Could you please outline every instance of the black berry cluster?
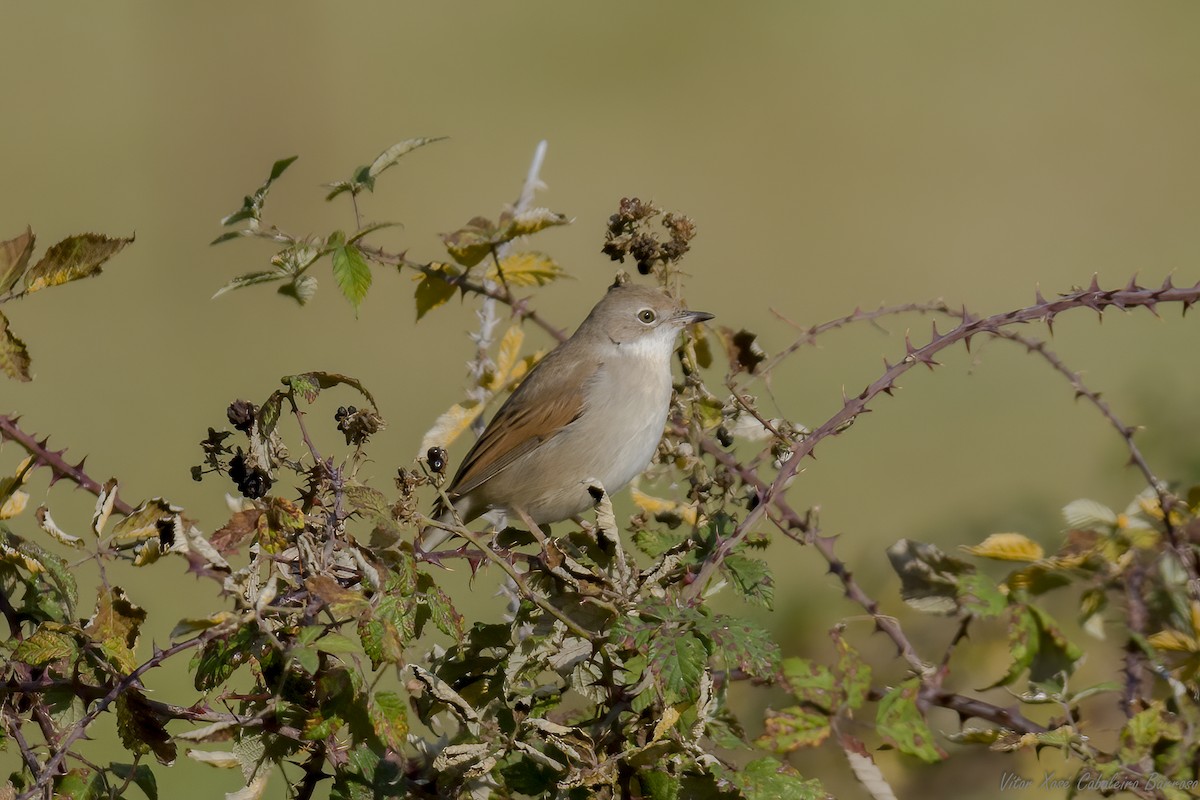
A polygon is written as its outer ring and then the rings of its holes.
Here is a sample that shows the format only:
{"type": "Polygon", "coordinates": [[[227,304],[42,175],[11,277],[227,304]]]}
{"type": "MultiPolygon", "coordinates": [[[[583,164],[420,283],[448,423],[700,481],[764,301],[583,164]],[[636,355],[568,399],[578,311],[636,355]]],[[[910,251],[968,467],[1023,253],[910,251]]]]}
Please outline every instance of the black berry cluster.
{"type": "Polygon", "coordinates": [[[446,466],[448,456],[447,452],[444,448],[435,446],[428,449],[426,456],[427,461],[430,467],[435,473],[440,474],[444,473],[446,466]]]}
{"type": "Polygon", "coordinates": [[[244,400],[236,400],[227,408],[227,418],[231,425],[236,429],[246,434],[250,433],[256,418],[258,409],[254,404],[244,400]]]}
{"type": "Polygon", "coordinates": [[[228,470],[229,475],[243,496],[252,499],[258,499],[264,496],[270,489],[273,482],[265,470],[259,467],[249,467],[243,453],[239,450],[230,462],[228,470]]]}

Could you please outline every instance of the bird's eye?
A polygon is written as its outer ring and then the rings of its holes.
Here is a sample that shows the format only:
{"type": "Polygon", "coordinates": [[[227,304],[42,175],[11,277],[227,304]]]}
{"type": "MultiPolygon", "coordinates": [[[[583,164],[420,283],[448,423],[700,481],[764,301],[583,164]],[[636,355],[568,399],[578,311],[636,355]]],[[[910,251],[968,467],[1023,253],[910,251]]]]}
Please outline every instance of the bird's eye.
{"type": "Polygon", "coordinates": [[[644,309],[639,311],[637,316],[640,321],[646,324],[650,324],[654,322],[656,318],[656,315],[654,311],[650,309],[644,309]]]}

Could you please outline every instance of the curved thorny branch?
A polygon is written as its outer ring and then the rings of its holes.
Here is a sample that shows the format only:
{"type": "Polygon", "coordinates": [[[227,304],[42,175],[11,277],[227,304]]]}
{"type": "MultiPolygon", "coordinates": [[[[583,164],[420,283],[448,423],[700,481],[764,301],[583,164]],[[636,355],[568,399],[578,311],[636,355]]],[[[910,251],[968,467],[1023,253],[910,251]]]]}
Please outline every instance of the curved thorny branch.
{"type": "MultiPolygon", "coordinates": [[[[859,416],[869,411],[871,402],[881,394],[893,394],[900,376],[919,364],[932,368],[940,365],[935,358],[938,353],[960,343],[968,346],[973,337],[981,335],[1016,339],[1004,329],[1014,325],[1041,322],[1051,326],[1059,313],[1088,308],[1100,314],[1107,308],[1127,309],[1144,308],[1156,314],[1159,304],[1180,304],[1185,312],[1200,299],[1200,283],[1192,287],[1174,287],[1169,277],[1158,289],[1146,289],[1132,281],[1122,289],[1104,290],[1094,280],[1089,288],[1067,293],[1049,302],[1038,292],[1036,303],[1028,307],[981,318],[962,310],[960,324],[946,333],[939,332],[935,322],[930,341],[922,346],[915,346],[906,334],[904,357],[895,364],[885,361],[885,372],[855,396],[847,398],[840,410],[797,442],[758,504],[739,524],[733,533],[714,552],[686,592],[690,599],[698,598],[723,561],[763,518],[768,509],[784,492],[805,458],[813,456],[817,443],[844,430],[859,416]]],[[[1189,550],[1183,547],[1170,521],[1170,511],[1175,501],[1138,454],[1135,460],[1159,495],[1171,544],[1193,580],[1197,577],[1195,559],[1189,550]]],[[[1082,394],[1098,406],[1131,446],[1133,429],[1120,425],[1096,394],[1084,389],[1082,394]]],[[[1071,377],[1073,387],[1079,392],[1082,385],[1077,376],[1044,349],[1032,344],[1031,348],[1047,359],[1061,372],[1071,377]]],[[[850,318],[842,318],[836,325],[844,324],[850,318]]]]}

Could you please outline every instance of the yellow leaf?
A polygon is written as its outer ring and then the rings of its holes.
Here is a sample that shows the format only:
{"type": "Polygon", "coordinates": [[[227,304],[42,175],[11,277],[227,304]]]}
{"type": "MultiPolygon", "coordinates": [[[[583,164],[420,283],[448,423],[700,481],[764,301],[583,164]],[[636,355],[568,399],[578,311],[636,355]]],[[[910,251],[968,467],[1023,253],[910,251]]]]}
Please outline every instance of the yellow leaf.
{"type": "Polygon", "coordinates": [[[24,276],[26,293],[31,293],[49,287],[99,274],[104,263],[133,240],[132,236],[128,238],[111,238],[99,234],[87,233],[69,237],[50,247],[39,261],[24,276]]]}
{"type": "Polygon", "coordinates": [[[1160,650],[1180,652],[1196,652],[1200,648],[1195,638],[1171,629],[1152,634],[1148,639],[1151,645],[1160,650]]]}
{"type": "Polygon", "coordinates": [[[419,451],[419,455],[423,455],[429,448],[434,446],[447,447],[457,439],[483,411],[483,404],[475,401],[467,401],[463,403],[454,405],[440,416],[424,436],[419,451]]]}
{"type": "Polygon", "coordinates": [[[663,710],[662,717],[656,725],[652,737],[652,741],[657,741],[663,737],[678,721],[680,717],[680,713],[676,706],[669,706],[663,710]]]}
{"type": "Polygon", "coordinates": [[[963,547],[968,552],[977,556],[999,560],[1031,562],[1041,560],[1045,554],[1042,546],[1020,533],[997,533],[991,535],[978,545],[963,547]]]}
{"type": "Polygon", "coordinates": [[[20,491],[14,491],[0,506],[0,520],[13,518],[23,512],[28,502],[29,496],[26,492],[20,491]]]}
{"type": "MultiPolygon", "coordinates": [[[[547,255],[532,251],[510,254],[501,260],[500,267],[505,283],[510,286],[526,287],[531,286],[542,286],[562,276],[563,272],[560,266],[547,255]]],[[[500,280],[495,264],[493,262],[486,275],[493,280],[500,280]]]]}
{"type": "Polygon", "coordinates": [[[501,340],[495,363],[495,369],[487,387],[491,391],[498,391],[508,380],[509,374],[517,363],[520,350],[525,334],[519,325],[513,325],[506,331],[501,340]]]}
{"type": "Polygon", "coordinates": [[[70,535],[61,530],[53,520],[50,515],[48,510],[44,505],[37,509],[35,515],[42,529],[56,540],[63,544],[76,548],[80,548],[84,546],[84,542],[81,538],[70,535]]]}
{"type": "Polygon", "coordinates": [[[678,516],[687,526],[694,526],[697,521],[697,512],[694,506],[648,495],[635,488],[631,488],[631,497],[637,506],[652,516],[665,515],[678,516]]]}

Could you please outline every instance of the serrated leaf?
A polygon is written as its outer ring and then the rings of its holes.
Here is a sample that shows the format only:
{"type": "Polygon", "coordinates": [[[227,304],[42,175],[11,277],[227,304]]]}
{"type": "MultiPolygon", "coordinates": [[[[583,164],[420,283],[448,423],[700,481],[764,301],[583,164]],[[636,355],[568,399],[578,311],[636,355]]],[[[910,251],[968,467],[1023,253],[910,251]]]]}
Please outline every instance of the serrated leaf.
{"type": "Polygon", "coordinates": [[[797,706],[792,706],[779,711],[768,709],[764,721],[764,733],[754,741],[756,745],[782,754],[804,747],[814,747],[825,741],[832,731],[831,720],[827,715],[797,706]]]}
{"type": "Polygon", "coordinates": [[[937,745],[933,734],[921,714],[916,702],[920,686],[920,678],[912,678],[889,690],[879,702],[876,723],[877,731],[883,739],[905,753],[915,756],[928,763],[936,763],[947,756],[937,745]]]}
{"type": "Polygon", "coordinates": [[[696,624],[696,630],[709,638],[713,645],[713,656],[730,668],[738,667],[751,677],[765,679],[773,675],[779,664],[779,646],[765,629],[750,620],[737,620],[722,614],[713,617],[701,618],[696,624]]]}
{"type": "Polygon", "coordinates": [[[735,554],[727,557],[722,564],[722,572],[730,578],[733,586],[741,596],[754,603],[770,609],[773,601],[774,583],[771,573],[765,562],[744,556],[735,554]]]}
{"type": "Polygon", "coordinates": [[[791,657],[783,660],[781,668],[786,686],[801,703],[817,706],[828,711],[835,709],[838,694],[832,671],[828,668],[809,660],[791,657]]]}
{"type": "Polygon", "coordinates": [[[388,691],[378,691],[371,695],[368,705],[368,711],[375,733],[388,748],[394,751],[400,751],[406,742],[408,727],[406,705],[402,697],[397,693],[388,691]]]}
{"type": "Polygon", "coordinates": [[[508,255],[500,260],[499,270],[494,262],[487,272],[488,279],[499,280],[503,275],[503,282],[512,287],[543,286],[564,275],[560,266],[548,256],[539,252],[527,251],[508,255]]]}
{"type": "Polygon", "coordinates": [[[372,282],[372,275],[369,265],[357,246],[350,244],[334,247],[332,254],[333,274],[339,289],[352,304],[356,310],[366,295],[372,282]]]}
{"type": "Polygon", "coordinates": [[[378,155],[368,168],[367,173],[373,179],[389,168],[395,165],[399,159],[411,151],[428,144],[444,140],[449,137],[439,136],[407,139],[391,146],[378,155]]]}
{"type": "Polygon", "coordinates": [[[32,381],[30,366],[31,362],[25,343],[10,330],[7,317],[0,311],[0,370],[11,378],[24,382],[32,381]]]}
{"type": "Polygon", "coordinates": [[[993,618],[1002,614],[1008,605],[1008,598],[990,577],[977,573],[960,577],[958,589],[958,600],[962,608],[967,612],[983,618],[993,618]]]}
{"type": "Polygon", "coordinates": [[[18,282],[24,274],[33,251],[36,238],[31,228],[27,225],[26,232],[12,239],[0,243],[0,296],[8,293],[18,282]]]}
{"type": "Polygon", "coordinates": [[[52,623],[44,623],[18,644],[12,654],[12,660],[36,667],[40,667],[57,660],[72,657],[78,651],[75,638],[52,623]]]}
{"type": "Polygon", "coordinates": [[[998,560],[1032,562],[1041,560],[1044,556],[1044,550],[1041,545],[1020,533],[1009,532],[992,534],[979,544],[972,546],[963,546],[964,550],[976,556],[998,560]]]}
{"type": "Polygon", "coordinates": [[[671,704],[692,697],[708,660],[708,653],[701,641],[688,631],[663,631],[650,642],[648,654],[651,669],[659,676],[664,702],[671,704]]]}
{"type": "Polygon", "coordinates": [[[132,236],[128,238],[112,238],[99,234],[88,233],[72,236],[62,240],[49,248],[43,256],[24,276],[25,292],[32,293],[42,289],[99,274],[104,263],[134,240],[132,236]]]}
{"type": "Polygon", "coordinates": [[[215,292],[210,299],[215,299],[230,291],[250,286],[284,280],[290,277],[287,272],[277,269],[244,274],[235,278],[215,292]]]}
{"type": "Polygon", "coordinates": [[[424,597],[434,623],[441,632],[454,638],[459,642],[463,641],[464,632],[463,628],[464,618],[454,607],[449,596],[439,587],[435,586],[425,593],[424,597]]]}
{"type": "Polygon", "coordinates": [[[452,406],[435,420],[434,425],[424,434],[418,453],[422,455],[427,452],[430,447],[438,446],[447,448],[465,431],[484,410],[483,404],[476,401],[468,400],[461,404],[456,404],[452,406]]]}
{"type": "Polygon", "coordinates": [[[720,784],[737,790],[745,800],[825,800],[829,797],[817,779],[804,779],[792,766],[770,758],[762,758],[750,762],[738,770],[726,768],[714,759],[707,767],[720,784]]]}

